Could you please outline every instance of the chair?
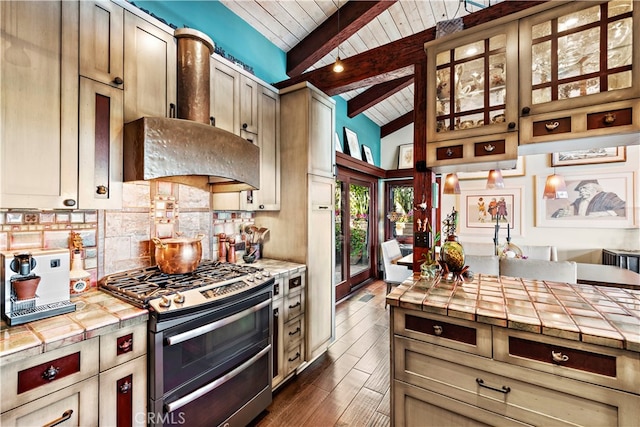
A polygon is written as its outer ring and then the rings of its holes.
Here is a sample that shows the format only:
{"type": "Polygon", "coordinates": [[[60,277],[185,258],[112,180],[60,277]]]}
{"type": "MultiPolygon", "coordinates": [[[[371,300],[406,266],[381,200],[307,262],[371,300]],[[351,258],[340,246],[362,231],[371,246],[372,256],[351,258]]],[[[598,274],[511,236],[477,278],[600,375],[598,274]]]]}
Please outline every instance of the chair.
{"type": "Polygon", "coordinates": [[[391,290],[391,286],[400,284],[401,283],[412,275],[413,271],[407,267],[395,264],[394,261],[402,257],[402,255],[398,241],[394,239],[381,243],[384,266],[384,280],[387,285],[387,295],[391,290]]]}
{"type": "Polygon", "coordinates": [[[500,261],[500,275],[507,276],[534,279],[545,280],[577,284],[577,263],[573,261],[553,261],[530,259],[516,259],[502,258],[500,261]]]}
{"type": "Polygon", "coordinates": [[[465,265],[469,266],[469,270],[476,274],[484,274],[489,275],[496,276],[500,275],[499,257],[495,255],[465,255],[465,265]]]}
{"type": "Polygon", "coordinates": [[[523,256],[525,256],[529,259],[535,259],[553,261],[558,261],[557,256],[557,248],[554,246],[547,246],[525,245],[518,245],[522,251],[523,256]]]}

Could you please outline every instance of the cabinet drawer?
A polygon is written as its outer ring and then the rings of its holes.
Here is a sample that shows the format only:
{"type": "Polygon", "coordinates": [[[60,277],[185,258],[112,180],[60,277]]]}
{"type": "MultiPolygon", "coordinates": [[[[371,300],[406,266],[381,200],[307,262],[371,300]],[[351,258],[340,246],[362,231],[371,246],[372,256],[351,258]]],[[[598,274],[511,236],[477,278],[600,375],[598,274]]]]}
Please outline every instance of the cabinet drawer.
{"type": "Polygon", "coordinates": [[[635,393],[639,393],[638,384],[640,384],[640,354],[636,352],[625,351],[601,346],[596,346],[575,341],[495,327],[494,332],[494,359],[564,377],[571,378],[635,393]]]}
{"type": "Polygon", "coordinates": [[[491,326],[438,315],[400,309],[394,309],[394,333],[419,340],[491,358],[492,353],[491,346],[491,326]]]}
{"type": "Polygon", "coordinates": [[[85,379],[98,373],[98,338],[87,340],[19,361],[1,367],[1,373],[3,394],[1,404],[2,412],[8,410],[85,379]]]}
{"type": "Polygon", "coordinates": [[[135,358],[146,354],[147,350],[147,324],[144,322],[137,325],[125,328],[100,337],[100,372],[104,371],[117,365],[131,360],[135,358]]]}
{"type": "Polygon", "coordinates": [[[587,130],[629,125],[633,124],[632,112],[632,108],[626,108],[610,111],[593,113],[591,114],[587,114],[587,130]]]}
{"type": "Polygon", "coordinates": [[[533,136],[536,137],[549,135],[554,134],[558,134],[567,133],[571,132],[571,117],[564,117],[560,118],[552,118],[547,120],[533,121],[533,136]]]}
{"type": "Polygon", "coordinates": [[[439,160],[460,159],[463,158],[463,145],[454,145],[452,146],[440,147],[436,149],[436,159],[439,160]]]}
{"type": "Polygon", "coordinates": [[[286,295],[284,303],[284,314],[285,316],[284,321],[287,322],[298,316],[304,312],[304,292],[299,292],[292,295],[286,295]]]}
{"type": "Polygon", "coordinates": [[[474,143],[474,156],[477,157],[506,154],[506,142],[503,138],[499,140],[495,140],[483,142],[474,143]]]}
{"type": "Polygon", "coordinates": [[[518,132],[512,132],[479,136],[463,140],[431,142],[427,143],[427,166],[435,172],[453,172],[472,171],[486,169],[510,169],[515,167],[518,155],[518,132]]]}
{"type": "Polygon", "coordinates": [[[637,424],[638,406],[640,402],[640,396],[613,390],[608,388],[521,368],[515,369],[505,364],[447,349],[437,348],[431,345],[396,336],[396,364],[394,378],[485,410],[534,425],[586,425],[603,426],[632,425],[637,424]]]}
{"type": "Polygon", "coordinates": [[[286,274],[279,274],[274,278],[273,293],[273,299],[274,301],[278,300],[282,298],[284,293],[284,285],[286,278],[286,274]]]}
{"type": "Polygon", "coordinates": [[[304,343],[302,340],[297,344],[285,349],[285,358],[284,362],[285,366],[285,376],[286,376],[293,372],[302,362],[304,358],[304,343]]]}
{"type": "Polygon", "coordinates": [[[139,414],[146,414],[147,376],[146,356],[142,356],[101,373],[99,389],[100,401],[99,405],[100,425],[105,426],[146,426],[146,418],[139,414]]]}
{"type": "Polygon", "coordinates": [[[284,329],[284,345],[286,349],[296,342],[304,337],[304,320],[302,316],[300,316],[290,321],[285,324],[284,329]]]}
{"type": "Polygon", "coordinates": [[[293,293],[301,290],[305,285],[306,280],[305,279],[306,275],[304,270],[302,271],[297,271],[288,275],[285,279],[285,294],[293,293]]]}
{"type": "Polygon", "coordinates": [[[81,427],[98,425],[98,376],[88,379],[64,388],[11,410],[2,414],[0,424],[7,427],[16,426],[32,427],[38,425],[56,425],[73,426],[81,427]]]}

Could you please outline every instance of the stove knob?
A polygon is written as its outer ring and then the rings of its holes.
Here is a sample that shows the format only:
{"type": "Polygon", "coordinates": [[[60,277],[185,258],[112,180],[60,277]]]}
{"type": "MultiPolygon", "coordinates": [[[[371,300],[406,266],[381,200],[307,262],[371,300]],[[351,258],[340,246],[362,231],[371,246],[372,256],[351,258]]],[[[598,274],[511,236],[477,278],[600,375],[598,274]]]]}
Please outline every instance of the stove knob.
{"type": "Polygon", "coordinates": [[[178,292],[176,292],[174,299],[173,299],[175,303],[179,304],[183,304],[185,301],[185,296],[182,294],[178,292]]]}
{"type": "Polygon", "coordinates": [[[263,277],[261,273],[257,273],[256,272],[255,277],[257,280],[261,280],[263,277]]]}
{"type": "Polygon", "coordinates": [[[163,295],[162,297],[161,295],[161,300],[158,305],[163,308],[167,308],[171,306],[171,301],[168,297],[163,295]]]}
{"type": "Polygon", "coordinates": [[[253,282],[254,280],[254,276],[250,274],[250,276],[249,274],[246,278],[246,280],[249,282],[253,282]]]}
{"type": "Polygon", "coordinates": [[[270,277],[271,275],[270,271],[266,271],[266,270],[262,272],[263,276],[266,277],[270,277]]]}

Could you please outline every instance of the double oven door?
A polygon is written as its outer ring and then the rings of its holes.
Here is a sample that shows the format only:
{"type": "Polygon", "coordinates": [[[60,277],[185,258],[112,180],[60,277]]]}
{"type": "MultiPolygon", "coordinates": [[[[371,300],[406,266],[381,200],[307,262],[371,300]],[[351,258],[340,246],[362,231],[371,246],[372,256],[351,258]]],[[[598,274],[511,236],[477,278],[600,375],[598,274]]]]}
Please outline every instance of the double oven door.
{"type": "Polygon", "coordinates": [[[149,331],[151,355],[149,359],[149,425],[217,426],[223,424],[230,426],[244,426],[271,403],[271,340],[272,318],[271,285],[259,291],[206,312],[188,316],[185,321],[158,332],[149,331]]]}

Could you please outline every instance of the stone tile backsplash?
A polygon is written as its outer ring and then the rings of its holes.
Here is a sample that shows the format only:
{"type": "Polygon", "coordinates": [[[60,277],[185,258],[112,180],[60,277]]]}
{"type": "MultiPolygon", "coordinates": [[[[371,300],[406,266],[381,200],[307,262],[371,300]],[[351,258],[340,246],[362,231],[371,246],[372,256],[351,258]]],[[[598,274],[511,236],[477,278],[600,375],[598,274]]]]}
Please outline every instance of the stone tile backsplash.
{"type": "Polygon", "coordinates": [[[133,268],[153,265],[153,249],[152,236],[163,238],[179,234],[188,237],[195,237],[199,234],[205,235],[202,241],[203,258],[218,259],[218,233],[235,236],[238,250],[244,243],[243,227],[254,223],[254,213],[241,211],[236,212],[216,211],[211,210],[211,193],[192,187],[168,182],[134,182],[124,184],[123,199],[123,208],[119,210],[40,211],[13,209],[0,209],[0,250],[15,251],[42,248],[70,248],[71,231],[80,234],[85,251],[85,269],[91,273],[91,286],[96,288],[98,279],[105,275],[133,268]]]}

